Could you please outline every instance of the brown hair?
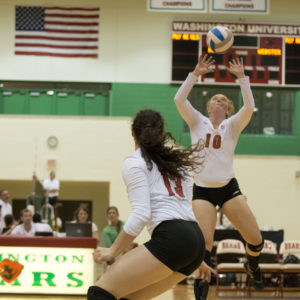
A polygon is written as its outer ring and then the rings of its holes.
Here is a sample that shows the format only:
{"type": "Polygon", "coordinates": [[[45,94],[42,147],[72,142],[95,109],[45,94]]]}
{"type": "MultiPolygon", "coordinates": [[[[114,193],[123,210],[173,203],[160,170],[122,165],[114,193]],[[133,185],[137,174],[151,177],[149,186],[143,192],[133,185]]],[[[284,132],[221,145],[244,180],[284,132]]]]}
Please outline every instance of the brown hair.
{"type": "Polygon", "coordinates": [[[32,215],[32,211],[27,208],[23,209],[20,211],[20,217],[22,217],[25,213],[30,212],[32,215]]]}
{"type": "MultiPolygon", "coordinates": [[[[175,140],[171,133],[164,131],[164,121],[162,115],[157,111],[146,109],[138,112],[135,117],[132,124],[132,129],[135,139],[141,150],[142,155],[146,163],[149,170],[151,170],[153,166],[153,162],[155,162],[161,174],[166,176],[172,179],[177,178],[182,178],[188,174],[190,170],[194,170],[196,166],[202,164],[191,157],[194,152],[202,150],[204,147],[203,141],[199,141],[195,147],[181,148],[175,144],[175,140]],[[173,144],[167,145],[168,142],[173,142],[173,144]]],[[[197,157],[194,153],[194,158],[198,158],[197,157]]]]}
{"type": "Polygon", "coordinates": [[[74,215],[74,220],[75,218],[76,222],[79,222],[78,216],[80,211],[81,210],[85,211],[88,215],[88,217],[87,221],[91,221],[90,220],[89,212],[87,208],[82,206],[80,206],[75,210],[74,215]]]}
{"type": "MultiPolygon", "coordinates": [[[[110,210],[115,210],[118,216],[119,216],[119,212],[117,208],[118,207],[113,206],[109,206],[106,211],[107,216],[110,210]]],[[[119,219],[116,227],[117,228],[117,232],[120,232],[121,228],[121,224],[122,224],[120,220],[119,219]]]]}
{"type": "Polygon", "coordinates": [[[214,95],[208,100],[206,108],[207,108],[207,111],[209,111],[209,106],[212,100],[217,96],[221,96],[225,98],[228,105],[228,115],[226,115],[226,118],[230,117],[234,112],[235,110],[234,106],[231,100],[226,96],[222,94],[216,94],[214,95]]]}

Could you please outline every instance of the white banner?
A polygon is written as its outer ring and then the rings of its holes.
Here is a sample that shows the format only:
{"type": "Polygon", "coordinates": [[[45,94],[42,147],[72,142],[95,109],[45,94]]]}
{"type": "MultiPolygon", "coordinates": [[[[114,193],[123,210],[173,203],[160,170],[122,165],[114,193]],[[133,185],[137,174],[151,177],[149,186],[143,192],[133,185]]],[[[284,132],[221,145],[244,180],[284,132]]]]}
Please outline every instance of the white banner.
{"type": "Polygon", "coordinates": [[[207,12],[206,4],[206,0],[183,0],[179,1],[173,0],[148,0],[147,3],[147,9],[150,11],[157,11],[166,12],[164,11],[173,12],[189,12],[193,13],[193,12],[197,13],[202,12],[204,13],[207,12]]]}
{"type": "Polygon", "coordinates": [[[92,257],[93,249],[85,248],[68,248],[46,247],[24,247],[0,246],[0,293],[27,294],[36,294],[85,295],[89,286],[94,284],[94,263],[92,257]]]}
{"type": "Polygon", "coordinates": [[[269,12],[269,0],[210,0],[210,12],[213,13],[233,13],[254,14],[268,14],[269,12]]]}

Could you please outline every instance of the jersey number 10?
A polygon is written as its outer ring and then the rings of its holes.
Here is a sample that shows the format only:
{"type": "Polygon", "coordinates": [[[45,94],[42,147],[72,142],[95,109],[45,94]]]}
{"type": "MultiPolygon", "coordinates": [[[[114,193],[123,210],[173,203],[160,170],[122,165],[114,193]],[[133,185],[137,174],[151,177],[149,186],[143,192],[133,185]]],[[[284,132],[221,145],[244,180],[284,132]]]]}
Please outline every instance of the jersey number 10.
{"type": "MultiPolygon", "coordinates": [[[[221,137],[220,135],[216,135],[213,137],[212,146],[215,149],[219,149],[221,146],[221,137]]],[[[207,135],[206,133],[206,138],[205,147],[209,147],[210,143],[211,135],[209,132],[207,135]]]]}

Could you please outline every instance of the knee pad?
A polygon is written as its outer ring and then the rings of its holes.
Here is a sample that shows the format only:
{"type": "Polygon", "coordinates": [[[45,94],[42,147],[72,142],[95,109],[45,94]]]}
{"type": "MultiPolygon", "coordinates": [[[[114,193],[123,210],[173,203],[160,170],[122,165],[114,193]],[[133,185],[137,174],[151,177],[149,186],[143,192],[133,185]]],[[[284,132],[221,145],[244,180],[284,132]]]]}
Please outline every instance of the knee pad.
{"type": "Polygon", "coordinates": [[[207,265],[211,267],[212,266],[211,257],[211,252],[207,250],[205,250],[204,261],[207,265]]]}
{"type": "Polygon", "coordinates": [[[87,295],[87,300],[118,300],[114,296],[105,290],[97,286],[93,286],[89,287],[87,295]]]}
{"type": "Polygon", "coordinates": [[[264,239],[262,239],[262,242],[258,245],[254,245],[247,243],[247,247],[253,252],[260,253],[264,246],[264,239]]]}

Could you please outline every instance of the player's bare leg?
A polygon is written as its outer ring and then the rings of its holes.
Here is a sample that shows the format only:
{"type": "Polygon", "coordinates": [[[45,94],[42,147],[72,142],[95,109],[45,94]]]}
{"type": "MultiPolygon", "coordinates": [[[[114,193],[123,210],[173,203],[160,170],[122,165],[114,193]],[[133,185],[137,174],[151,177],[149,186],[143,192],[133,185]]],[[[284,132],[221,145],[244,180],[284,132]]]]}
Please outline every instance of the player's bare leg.
{"type": "Polygon", "coordinates": [[[258,263],[260,253],[263,247],[263,241],[258,225],[254,216],[252,212],[247,203],[245,196],[241,195],[228,201],[223,205],[222,209],[225,214],[231,222],[237,229],[241,234],[244,239],[247,243],[246,248],[248,262],[244,264],[247,272],[251,277],[251,281],[253,286],[258,290],[262,290],[264,287],[263,280],[258,263]]]}
{"type": "MultiPolygon", "coordinates": [[[[193,200],[192,204],[194,213],[196,217],[200,227],[203,233],[206,245],[205,257],[204,260],[207,265],[211,266],[211,252],[213,245],[213,240],[216,223],[217,219],[217,215],[216,208],[210,202],[203,200],[193,200]]],[[[202,275],[200,271],[199,278],[195,279],[194,288],[194,292],[196,300],[203,300],[207,299],[208,290],[209,288],[209,284],[206,280],[202,280],[202,275]]]]}
{"type": "MultiPolygon", "coordinates": [[[[100,278],[95,284],[96,288],[91,286],[88,293],[88,300],[105,299],[112,299],[124,297],[127,295],[132,294],[168,277],[175,273],[162,263],[148,251],[145,246],[142,245],[128,252],[122,256],[114,263],[111,266],[100,278]],[[123,280],[125,276],[127,280],[123,280]]],[[[183,274],[179,279],[179,281],[184,278],[183,274]]]]}

